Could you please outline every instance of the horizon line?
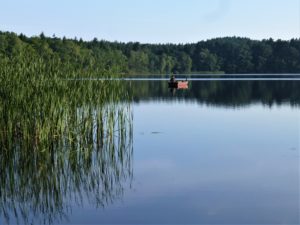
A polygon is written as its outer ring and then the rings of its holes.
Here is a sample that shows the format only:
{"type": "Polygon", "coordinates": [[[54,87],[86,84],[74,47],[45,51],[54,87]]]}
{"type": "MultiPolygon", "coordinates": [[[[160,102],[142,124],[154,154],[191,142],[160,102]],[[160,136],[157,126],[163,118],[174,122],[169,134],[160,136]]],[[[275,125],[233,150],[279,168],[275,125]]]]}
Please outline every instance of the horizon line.
{"type": "Polygon", "coordinates": [[[211,40],[227,38],[234,38],[247,39],[253,41],[262,41],[273,40],[274,42],[279,41],[283,41],[300,40],[300,37],[292,37],[288,39],[270,37],[266,38],[258,39],[253,38],[244,36],[239,36],[235,35],[231,36],[220,36],[203,39],[193,42],[151,42],[131,41],[130,41],[108,40],[103,38],[101,39],[98,37],[94,37],[90,39],[84,39],[81,37],[70,37],[65,35],[61,36],[57,36],[55,33],[50,36],[49,36],[42,31],[38,34],[29,35],[22,32],[8,31],[4,31],[0,30],[0,33],[12,33],[18,36],[24,35],[25,37],[29,38],[33,38],[38,37],[39,39],[42,34],[43,36],[44,34],[45,38],[57,38],[62,39],[66,38],[68,40],[77,40],[77,41],[81,40],[85,42],[91,42],[95,40],[95,39],[100,42],[101,41],[113,43],[127,44],[130,43],[138,43],[144,45],[167,45],[169,44],[178,45],[195,44],[201,42],[206,42],[211,40]]]}

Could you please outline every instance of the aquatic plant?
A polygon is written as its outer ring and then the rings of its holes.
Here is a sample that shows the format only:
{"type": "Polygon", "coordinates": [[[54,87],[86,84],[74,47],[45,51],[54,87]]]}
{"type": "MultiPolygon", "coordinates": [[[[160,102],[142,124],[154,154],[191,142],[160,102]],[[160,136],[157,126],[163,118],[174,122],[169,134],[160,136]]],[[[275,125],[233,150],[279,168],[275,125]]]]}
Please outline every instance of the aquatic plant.
{"type": "Polygon", "coordinates": [[[11,219],[20,223],[52,223],[65,218],[71,209],[73,204],[82,204],[84,200],[92,201],[96,207],[102,207],[117,199],[122,197],[124,185],[132,179],[132,115],[129,103],[123,103],[122,99],[129,99],[128,91],[117,81],[81,81],[74,79],[68,79],[78,76],[73,72],[61,70],[61,66],[54,61],[49,68],[42,60],[26,58],[24,62],[15,64],[7,59],[0,60],[0,77],[1,81],[0,92],[0,215],[8,224],[11,219]]]}

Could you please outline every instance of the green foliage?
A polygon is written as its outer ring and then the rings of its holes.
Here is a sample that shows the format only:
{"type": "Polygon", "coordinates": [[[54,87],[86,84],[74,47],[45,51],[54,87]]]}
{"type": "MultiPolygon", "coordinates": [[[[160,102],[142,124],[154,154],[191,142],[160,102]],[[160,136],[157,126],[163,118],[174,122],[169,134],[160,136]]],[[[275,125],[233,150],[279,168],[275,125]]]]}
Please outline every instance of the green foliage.
{"type": "MultiPolygon", "coordinates": [[[[0,216],[7,224],[11,218],[21,224],[50,224],[56,222],[65,217],[70,209],[69,201],[81,204],[83,198],[93,201],[96,206],[103,207],[116,199],[122,197],[124,183],[132,178],[132,118],[130,106],[127,102],[129,95],[120,81],[110,80],[102,81],[80,80],[76,79],[77,73],[89,76],[96,74],[91,72],[92,68],[83,68],[72,64],[70,60],[82,60],[57,56],[54,50],[44,58],[35,50],[36,44],[32,45],[22,42],[16,36],[9,40],[15,43],[10,49],[11,55],[2,55],[0,63],[0,169],[0,216]]],[[[72,46],[72,55],[81,57],[72,46]]],[[[112,76],[111,70],[97,70],[106,71],[112,76]]],[[[96,66],[95,62],[90,66],[96,66]]]]}
{"type": "Polygon", "coordinates": [[[219,71],[220,68],[217,56],[216,55],[211,53],[208,49],[203,49],[199,54],[197,59],[198,63],[194,66],[196,66],[196,71],[219,71]]]}
{"type": "Polygon", "coordinates": [[[175,67],[173,71],[175,73],[190,73],[192,68],[192,58],[191,60],[190,56],[183,52],[180,52],[178,56],[178,60],[175,60],[175,67]]]}
{"type": "Polygon", "coordinates": [[[27,63],[25,58],[31,58],[31,61],[42,60],[47,68],[51,68],[54,62],[57,66],[61,66],[61,70],[70,72],[74,75],[83,76],[108,76],[112,73],[117,74],[160,74],[173,73],[208,72],[222,71],[226,73],[300,73],[300,39],[294,39],[287,41],[267,39],[269,40],[256,41],[245,38],[232,37],[212,39],[207,41],[203,41],[193,44],[151,44],[110,42],[96,39],[86,42],[82,40],[52,37],[46,37],[43,33],[39,36],[29,38],[23,35],[17,35],[13,33],[4,32],[0,32],[0,59],[2,62],[6,58],[14,61],[13,63],[18,64],[27,63]]]}
{"type": "Polygon", "coordinates": [[[118,83],[106,83],[87,81],[63,81],[39,85],[38,89],[25,85],[20,89],[12,91],[8,88],[0,87],[1,97],[6,98],[0,106],[0,181],[0,215],[8,224],[11,217],[21,224],[49,224],[59,221],[67,215],[70,201],[75,202],[80,205],[83,198],[94,202],[95,206],[102,207],[121,197],[123,192],[123,185],[132,175],[132,119],[129,105],[119,102],[121,95],[124,99],[126,93],[118,83]]]}
{"type": "Polygon", "coordinates": [[[132,51],[131,50],[130,55],[128,62],[129,71],[132,73],[147,73],[148,71],[149,62],[149,58],[147,54],[145,52],[141,51],[132,51]]]}

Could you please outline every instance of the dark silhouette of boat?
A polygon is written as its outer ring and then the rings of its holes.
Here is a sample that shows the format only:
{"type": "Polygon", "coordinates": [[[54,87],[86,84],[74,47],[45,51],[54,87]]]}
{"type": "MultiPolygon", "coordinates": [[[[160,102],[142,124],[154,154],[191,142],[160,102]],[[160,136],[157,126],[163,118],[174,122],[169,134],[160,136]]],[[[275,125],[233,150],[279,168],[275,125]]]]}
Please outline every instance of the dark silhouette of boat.
{"type": "Polygon", "coordinates": [[[188,81],[173,81],[175,82],[169,81],[168,86],[169,84],[169,88],[184,89],[188,89],[188,81]]]}
{"type": "Polygon", "coordinates": [[[188,89],[188,83],[187,78],[184,82],[183,80],[181,81],[176,81],[174,74],[172,77],[171,75],[170,81],[168,83],[169,88],[176,89],[188,89]]]}

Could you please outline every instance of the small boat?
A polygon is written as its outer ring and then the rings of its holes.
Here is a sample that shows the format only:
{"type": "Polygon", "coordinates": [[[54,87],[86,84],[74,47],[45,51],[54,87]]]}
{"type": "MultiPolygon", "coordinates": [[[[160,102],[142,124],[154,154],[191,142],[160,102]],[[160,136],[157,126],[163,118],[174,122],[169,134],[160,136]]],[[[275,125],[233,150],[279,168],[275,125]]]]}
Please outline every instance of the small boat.
{"type": "Polygon", "coordinates": [[[188,89],[188,81],[169,81],[168,86],[169,84],[169,88],[184,89],[188,89]]]}

